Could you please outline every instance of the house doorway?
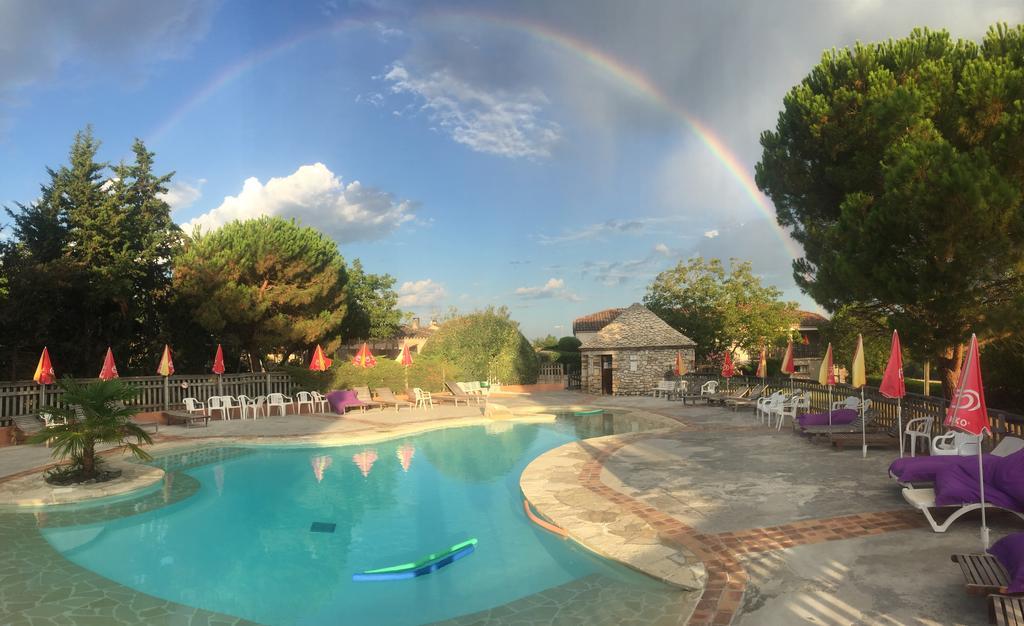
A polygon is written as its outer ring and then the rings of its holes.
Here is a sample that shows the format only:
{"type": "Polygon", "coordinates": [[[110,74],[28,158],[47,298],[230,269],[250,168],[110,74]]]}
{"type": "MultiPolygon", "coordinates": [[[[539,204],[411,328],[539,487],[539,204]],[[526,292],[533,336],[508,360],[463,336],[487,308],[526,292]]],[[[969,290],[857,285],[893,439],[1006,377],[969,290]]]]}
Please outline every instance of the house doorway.
{"type": "Polygon", "coordinates": [[[612,355],[601,355],[601,380],[602,394],[607,395],[612,395],[613,391],[612,376],[612,355]]]}

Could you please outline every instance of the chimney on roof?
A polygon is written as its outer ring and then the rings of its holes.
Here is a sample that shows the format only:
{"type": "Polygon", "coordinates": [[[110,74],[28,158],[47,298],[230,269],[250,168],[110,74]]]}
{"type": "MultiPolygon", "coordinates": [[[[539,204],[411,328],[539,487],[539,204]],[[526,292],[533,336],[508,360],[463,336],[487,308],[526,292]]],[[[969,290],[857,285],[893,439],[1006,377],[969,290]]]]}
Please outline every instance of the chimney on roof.
{"type": "Polygon", "coordinates": [[[415,331],[419,329],[420,327],[420,318],[416,317],[412,317],[411,329],[415,331]]]}
{"type": "Polygon", "coordinates": [[[439,327],[439,325],[436,319],[431,319],[430,323],[430,327],[431,329],[435,329],[439,327]]]}

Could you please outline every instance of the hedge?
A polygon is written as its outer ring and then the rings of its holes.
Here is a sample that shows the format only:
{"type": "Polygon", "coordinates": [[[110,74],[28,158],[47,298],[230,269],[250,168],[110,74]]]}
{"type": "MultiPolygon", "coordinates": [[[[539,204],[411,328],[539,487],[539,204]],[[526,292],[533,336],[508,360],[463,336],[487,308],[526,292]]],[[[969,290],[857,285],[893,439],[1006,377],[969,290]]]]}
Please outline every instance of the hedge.
{"type": "Polygon", "coordinates": [[[457,364],[463,377],[472,380],[492,380],[506,384],[532,384],[536,382],[539,372],[539,359],[533,347],[520,331],[517,324],[502,314],[491,311],[483,311],[456,318],[445,323],[432,335],[423,348],[423,355],[441,359],[445,362],[457,364]]]}
{"type": "MultiPolygon", "coordinates": [[[[359,368],[346,361],[337,360],[326,372],[313,372],[304,367],[290,366],[283,368],[290,375],[297,390],[327,392],[331,390],[350,389],[357,386],[367,386],[371,388],[387,387],[398,393],[404,392],[406,376],[405,368],[391,358],[378,358],[376,366],[371,368],[359,368]]],[[[419,387],[425,390],[435,392],[444,390],[444,380],[466,380],[458,367],[439,358],[422,355],[414,355],[413,365],[408,368],[408,388],[419,387]]]]}

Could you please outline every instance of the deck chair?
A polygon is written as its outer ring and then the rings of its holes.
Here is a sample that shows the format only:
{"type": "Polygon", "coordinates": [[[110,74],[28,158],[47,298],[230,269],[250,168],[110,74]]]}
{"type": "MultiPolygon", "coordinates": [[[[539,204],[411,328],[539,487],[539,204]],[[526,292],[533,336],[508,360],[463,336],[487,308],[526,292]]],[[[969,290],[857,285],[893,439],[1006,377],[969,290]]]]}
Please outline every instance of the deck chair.
{"type": "Polygon", "coordinates": [[[375,388],[376,395],[375,399],[383,405],[395,406],[396,412],[403,406],[413,409],[414,403],[396,398],[391,389],[386,387],[375,388]]]}
{"type": "Polygon", "coordinates": [[[722,391],[712,394],[706,395],[706,400],[708,404],[724,404],[725,401],[729,399],[736,399],[745,397],[751,392],[751,386],[747,386],[727,391],[722,391]]]}
{"type": "MultiPolygon", "coordinates": [[[[935,491],[931,488],[914,489],[910,488],[902,488],[902,494],[907,503],[922,512],[934,532],[939,533],[945,532],[953,522],[968,513],[982,508],[982,503],[978,502],[960,505],[938,507],[935,502],[935,491]],[[933,516],[930,510],[935,508],[956,509],[940,524],[933,516]]],[[[1024,512],[1003,508],[987,502],[983,505],[988,509],[1005,510],[1024,520],[1024,512]]]]}
{"type": "Polygon", "coordinates": [[[383,412],[384,405],[380,402],[374,401],[368,386],[363,386],[359,387],[353,387],[357,400],[360,402],[359,407],[363,413],[368,407],[379,407],[383,412]]]}
{"type": "Polygon", "coordinates": [[[727,407],[732,407],[734,411],[740,406],[750,406],[756,403],[757,399],[761,397],[767,387],[764,385],[758,384],[751,388],[746,395],[728,398],[724,399],[723,405],[727,407]]]}
{"type": "Polygon", "coordinates": [[[989,595],[990,606],[989,607],[989,621],[999,626],[1024,626],[1024,597],[1018,596],[1010,596],[998,594],[989,595]]]}
{"type": "MultiPolygon", "coordinates": [[[[800,432],[812,436],[825,436],[843,434],[855,434],[860,435],[862,431],[861,423],[864,422],[864,430],[869,433],[874,434],[878,433],[879,429],[876,423],[876,415],[874,411],[867,407],[863,413],[858,415],[854,420],[846,424],[822,425],[812,425],[803,427],[800,432]]],[[[893,432],[893,436],[898,446],[898,439],[893,432]]]]}
{"type": "Polygon", "coordinates": [[[467,393],[458,382],[445,381],[445,385],[452,394],[456,406],[458,406],[459,402],[465,402],[468,407],[470,401],[474,401],[479,406],[482,396],[467,393]]]}
{"type": "MultiPolygon", "coordinates": [[[[1006,436],[991,451],[990,455],[1005,457],[1024,449],[1024,439],[1006,436]]],[[[904,487],[914,488],[914,483],[919,485],[930,484],[934,480],[901,481],[899,477],[890,470],[888,475],[900,485],[904,487]]],[[[939,457],[947,459],[951,463],[956,461],[958,457],[951,456],[939,457]]],[[[930,459],[921,463],[930,463],[934,461],[934,457],[920,457],[923,459],[930,459]]]]}
{"type": "Polygon", "coordinates": [[[1010,579],[1009,575],[997,558],[989,554],[971,553],[973,554],[951,554],[951,560],[960,566],[963,575],[967,593],[973,595],[1006,594],[1010,579]]]}

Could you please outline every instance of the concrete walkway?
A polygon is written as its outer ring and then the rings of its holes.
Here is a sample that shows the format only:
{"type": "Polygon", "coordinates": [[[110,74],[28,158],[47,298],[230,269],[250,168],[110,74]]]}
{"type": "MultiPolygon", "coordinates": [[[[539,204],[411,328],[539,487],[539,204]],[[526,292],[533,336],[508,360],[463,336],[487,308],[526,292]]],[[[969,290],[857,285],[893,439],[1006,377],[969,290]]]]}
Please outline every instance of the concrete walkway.
{"type": "MultiPolygon", "coordinates": [[[[805,624],[914,624],[986,624],[986,600],[966,595],[959,568],[949,560],[952,553],[980,551],[979,516],[966,516],[944,535],[931,532],[921,515],[907,506],[885,469],[897,454],[894,450],[870,450],[866,459],[856,450],[836,451],[825,445],[813,444],[784,426],[781,433],[760,425],[752,414],[645,398],[590,398],[557,394],[546,398],[535,396],[521,402],[549,406],[570,402],[661,414],[679,421],[679,430],[600,440],[590,447],[593,471],[581,470],[575,480],[609,504],[599,506],[580,498],[578,490],[551,485],[579,509],[620,510],[620,516],[586,517],[588,539],[594,536],[595,523],[619,541],[632,539],[624,529],[635,534],[637,543],[648,542],[653,530],[661,545],[699,556],[708,568],[704,589],[688,623],[693,624],[741,624],[747,626],[805,624]],[[636,525],[638,515],[648,523],[636,525]]],[[[1012,531],[1024,530],[1018,519],[997,513],[989,518],[993,541],[1012,531]]],[[[534,463],[558,463],[557,456],[566,454],[566,462],[586,446],[565,447],[544,454],[534,463]]],[[[651,555],[640,552],[641,563],[651,555]]]]}

